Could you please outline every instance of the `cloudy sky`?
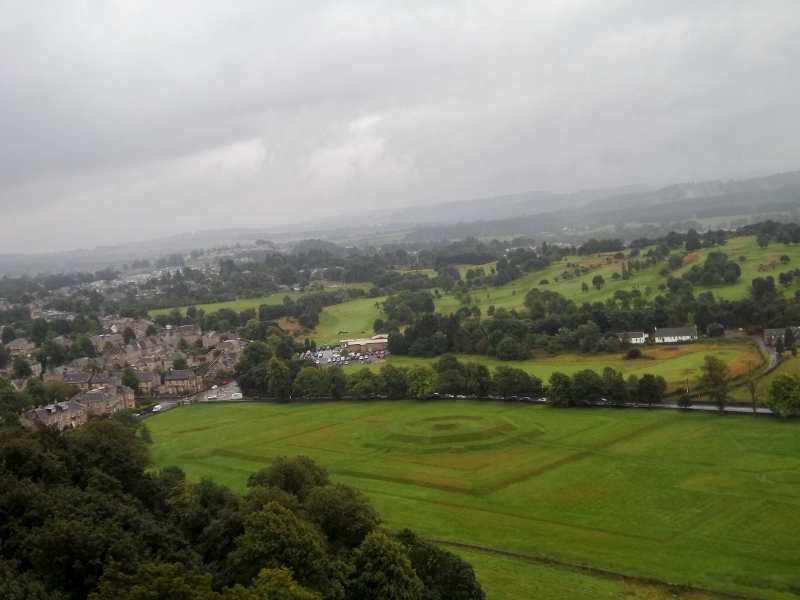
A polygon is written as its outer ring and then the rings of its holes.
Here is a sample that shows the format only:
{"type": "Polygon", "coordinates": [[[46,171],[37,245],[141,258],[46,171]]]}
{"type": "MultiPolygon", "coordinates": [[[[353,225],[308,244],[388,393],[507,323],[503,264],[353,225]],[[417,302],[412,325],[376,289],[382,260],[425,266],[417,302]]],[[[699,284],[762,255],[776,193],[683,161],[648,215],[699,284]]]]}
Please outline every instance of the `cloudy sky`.
{"type": "Polygon", "coordinates": [[[239,226],[267,227],[349,212],[539,190],[568,191],[621,184],[751,176],[800,168],[800,1],[741,2],[733,0],[440,1],[352,2],[176,1],[0,1],[0,252],[43,252],[152,238],[179,232],[239,226]]]}

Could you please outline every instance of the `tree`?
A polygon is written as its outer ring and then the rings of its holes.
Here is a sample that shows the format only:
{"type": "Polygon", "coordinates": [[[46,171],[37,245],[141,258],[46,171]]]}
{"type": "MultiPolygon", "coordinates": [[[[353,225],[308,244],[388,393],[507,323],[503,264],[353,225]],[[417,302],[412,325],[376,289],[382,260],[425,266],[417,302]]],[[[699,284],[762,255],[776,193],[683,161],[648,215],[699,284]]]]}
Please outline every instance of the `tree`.
{"type": "Polygon", "coordinates": [[[689,252],[700,250],[702,246],[700,240],[696,237],[689,237],[685,243],[685,250],[689,252]]]}
{"type": "Polygon", "coordinates": [[[548,402],[554,406],[569,407],[575,404],[573,397],[572,386],[572,379],[566,374],[559,372],[554,372],[549,379],[550,386],[548,390],[548,402]]]}
{"type": "Polygon", "coordinates": [[[236,582],[247,585],[265,568],[287,567],[291,570],[299,583],[318,590],[325,587],[328,562],[324,547],[324,541],[316,528],[276,502],[270,502],[260,510],[249,515],[244,521],[244,533],[235,539],[235,549],[228,557],[228,567],[236,582]]]}
{"type": "Polygon", "coordinates": [[[574,400],[577,404],[590,404],[599,401],[603,397],[604,391],[603,378],[596,372],[589,369],[585,369],[574,374],[572,378],[572,393],[574,400]]]}
{"type": "Polygon", "coordinates": [[[291,372],[283,361],[273,356],[269,361],[267,365],[267,385],[268,393],[278,401],[287,401],[291,393],[292,385],[291,372]]]}
{"type": "Polygon", "coordinates": [[[586,282],[582,282],[581,287],[582,292],[587,292],[589,291],[589,287],[587,283],[586,282]]]}
{"type": "Polygon", "coordinates": [[[122,334],[123,338],[124,345],[129,345],[131,341],[137,339],[134,330],[130,327],[125,327],[122,334]]]}
{"type": "Polygon", "coordinates": [[[136,395],[140,394],[139,393],[139,383],[138,378],[134,370],[130,365],[126,365],[123,370],[121,379],[122,385],[126,386],[133,390],[136,395]]]}
{"type": "Polygon", "coordinates": [[[185,358],[181,356],[173,360],[173,370],[184,370],[188,369],[188,364],[185,358]]]}
{"type": "Polygon", "coordinates": [[[12,372],[15,379],[25,379],[29,378],[32,374],[32,370],[27,360],[20,356],[16,356],[12,363],[12,372]]]}
{"type": "Polygon", "coordinates": [[[630,392],[621,372],[617,372],[611,367],[604,369],[603,376],[604,391],[605,397],[609,403],[619,406],[627,404],[630,400],[630,392]]]}
{"type": "Polygon", "coordinates": [[[317,398],[327,396],[329,392],[328,383],[324,373],[319,368],[308,366],[301,369],[295,378],[293,384],[293,393],[303,398],[317,398]]]}
{"type": "Polygon", "coordinates": [[[436,391],[438,384],[438,375],[432,367],[425,365],[414,365],[409,371],[407,375],[408,393],[415,397],[422,399],[428,398],[436,391]]]}
{"type": "Polygon", "coordinates": [[[715,356],[707,355],[704,359],[704,363],[701,367],[702,374],[699,380],[711,400],[719,409],[723,414],[727,402],[730,385],[730,376],[727,366],[722,360],[715,356]]]}
{"type": "Polygon", "coordinates": [[[484,365],[471,362],[466,365],[464,374],[466,391],[471,396],[477,398],[484,398],[489,394],[492,384],[491,374],[488,368],[484,365]]]}
{"type": "Polygon", "coordinates": [[[413,568],[425,587],[423,598],[442,600],[483,600],[485,596],[480,584],[476,579],[472,567],[457,555],[431,543],[423,540],[407,529],[397,533],[396,538],[404,547],[413,568]]]}
{"type": "Polygon", "coordinates": [[[651,374],[644,374],[638,382],[637,393],[638,401],[641,402],[647,403],[649,408],[655,403],[657,404],[662,402],[663,398],[663,392],[662,387],[657,378],[651,374]]]}
{"type": "Polygon", "coordinates": [[[355,548],[363,541],[367,534],[375,529],[380,524],[380,519],[370,504],[368,498],[356,489],[340,484],[334,484],[321,487],[313,487],[304,504],[304,510],[310,521],[316,524],[325,536],[330,546],[336,550],[350,550],[355,548]]]}
{"type": "Polygon", "coordinates": [[[800,378],[784,373],[779,373],[775,377],[770,385],[767,402],[770,409],[776,414],[781,417],[786,417],[800,412],[800,378]]]}
{"type": "Polygon", "coordinates": [[[348,375],[346,387],[348,394],[358,398],[368,398],[374,394],[376,387],[376,375],[369,369],[363,366],[363,368],[348,375]]]}
{"type": "Polygon", "coordinates": [[[353,563],[356,575],[351,582],[350,593],[351,600],[422,600],[424,588],[401,544],[391,539],[379,531],[370,532],[353,554],[353,563]]]}
{"type": "Polygon", "coordinates": [[[595,275],[592,280],[592,285],[598,290],[600,290],[605,283],[605,281],[602,275],[595,275]]]}
{"type": "Polygon", "coordinates": [[[681,409],[687,410],[692,406],[692,401],[690,395],[687,393],[685,393],[678,399],[677,404],[681,409]]]}
{"type": "Polygon", "coordinates": [[[248,487],[261,486],[267,487],[273,486],[295,495],[302,503],[315,486],[325,486],[329,484],[327,469],[318,465],[308,456],[300,455],[292,457],[281,455],[275,459],[271,465],[251,475],[248,480],[248,487]]]}
{"type": "Polygon", "coordinates": [[[341,367],[337,366],[327,367],[325,372],[328,388],[332,398],[339,400],[346,394],[346,375],[341,367]]]}
{"type": "Polygon", "coordinates": [[[775,348],[776,353],[779,357],[780,356],[785,352],[784,340],[782,336],[779,336],[776,341],[775,348]]]}
{"type": "Polygon", "coordinates": [[[301,585],[296,582],[290,569],[283,567],[268,569],[262,569],[257,577],[253,582],[249,589],[257,600],[322,600],[322,595],[301,585]]]}
{"type": "Polygon", "coordinates": [[[380,393],[393,400],[404,398],[407,393],[407,370],[390,364],[384,364],[381,368],[376,381],[377,387],[380,393]]]}
{"type": "Polygon", "coordinates": [[[31,325],[30,340],[38,347],[44,342],[49,331],[49,324],[44,319],[38,318],[33,320],[31,325]]]}
{"type": "Polygon", "coordinates": [[[753,412],[757,413],[757,405],[760,394],[761,386],[761,374],[758,365],[750,364],[745,375],[744,387],[748,392],[750,394],[753,412]]]}

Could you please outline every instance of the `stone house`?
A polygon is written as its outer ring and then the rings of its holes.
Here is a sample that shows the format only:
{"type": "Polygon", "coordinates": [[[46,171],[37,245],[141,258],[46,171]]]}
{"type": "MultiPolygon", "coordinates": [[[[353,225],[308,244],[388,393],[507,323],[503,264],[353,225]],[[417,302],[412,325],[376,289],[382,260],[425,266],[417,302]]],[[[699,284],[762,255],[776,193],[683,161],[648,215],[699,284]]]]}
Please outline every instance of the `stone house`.
{"type": "Polygon", "coordinates": [[[202,339],[203,346],[205,349],[214,348],[220,343],[221,335],[218,331],[210,331],[203,334],[202,339]]]}
{"type": "Polygon", "coordinates": [[[145,371],[143,372],[138,372],[137,377],[139,384],[139,388],[140,394],[150,396],[154,395],[159,393],[161,388],[161,379],[158,373],[150,371],[145,371]]]}
{"type": "Polygon", "coordinates": [[[113,373],[95,373],[90,383],[90,389],[97,389],[103,387],[114,386],[118,386],[122,384],[122,376],[121,372],[117,372],[113,373]]]}
{"type": "Polygon", "coordinates": [[[6,344],[6,349],[11,357],[21,356],[25,356],[31,353],[35,350],[35,344],[32,342],[24,338],[18,338],[6,344]]]}
{"type": "Polygon", "coordinates": [[[73,385],[85,392],[90,390],[92,377],[92,373],[88,372],[73,372],[71,373],[65,373],[63,376],[62,381],[71,385],[73,385]]]}
{"type": "Polygon", "coordinates": [[[164,378],[164,392],[168,395],[174,395],[174,396],[200,392],[203,388],[202,379],[190,370],[174,370],[167,373],[164,378]]]}
{"type": "Polygon", "coordinates": [[[201,329],[199,325],[195,324],[193,325],[185,325],[179,326],[173,329],[173,334],[179,338],[186,340],[186,342],[190,344],[194,343],[201,338],[201,329]]]}
{"type": "Polygon", "coordinates": [[[59,430],[76,427],[85,423],[87,414],[85,407],[78,403],[71,400],[70,401],[49,405],[27,411],[20,416],[20,423],[25,426],[29,427],[33,427],[39,424],[55,427],[59,430]]]}
{"type": "Polygon", "coordinates": [[[108,415],[124,409],[135,409],[134,391],[125,386],[109,386],[95,389],[85,392],[81,392],[70,400],[83,405],[86,409],[87,415],[108,415]]]}

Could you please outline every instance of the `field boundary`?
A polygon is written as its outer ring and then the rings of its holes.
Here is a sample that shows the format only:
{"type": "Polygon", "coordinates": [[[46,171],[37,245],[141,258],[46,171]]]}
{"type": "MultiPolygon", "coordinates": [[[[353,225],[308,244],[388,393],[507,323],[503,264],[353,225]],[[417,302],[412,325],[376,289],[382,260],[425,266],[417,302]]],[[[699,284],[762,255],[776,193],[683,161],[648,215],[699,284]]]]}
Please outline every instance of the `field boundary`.
{"type": "Polygon", "coordinates": [[[480,552],[488,554],[492,554],[514,558],[537,564],[573,569],[607,578],[613,578],[664,587],[670,590],[689,592],[698,592],[735,600],[762,600],[761,598],[709,589],[685,584],[679,584],[667,582],[655,578],[635,576],[614,571],[549,558],[541,557],[463,542],[423,537],[423,540],[442,546],[452,546],[480,552]]]}

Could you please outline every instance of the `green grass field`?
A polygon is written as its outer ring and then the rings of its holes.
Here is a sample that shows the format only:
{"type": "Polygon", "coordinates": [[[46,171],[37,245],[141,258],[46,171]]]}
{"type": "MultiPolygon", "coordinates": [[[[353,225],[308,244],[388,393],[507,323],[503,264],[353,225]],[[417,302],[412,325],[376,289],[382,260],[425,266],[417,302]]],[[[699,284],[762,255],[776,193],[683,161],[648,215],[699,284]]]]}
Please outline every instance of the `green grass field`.
{"type": "MultiPolygon", "coordinates": [[[[471,401],[195,405],[174,410],[147,420],[152,433],[154,466],[180,465],[194,481],[206,476],[243,491],[247,476],[280,454],[307,454],[329,469],[333,479],[354,486],[367,493],[390,528],[410,527],[424,536],[469,543],[636,576],[765,598],[794,598],[800,589],[800,425],[766,417],[712,415],[663,411],[597,409],[561,410],[548,407],[471,401]]],[[[530,597],[531,578],[545,577],[540,598],[623,597],[624,590],[604,587],[609,581],[584,581],[574,574],[536,568],[488,555],[476,567],[487,576],[492,600],[530,597]]]]}
{"type": "MultiPolygon", "coordinates": [[[[284,296],[289,296],[291,299],[296,300],[303,295],[299,292],[283,292],[268,296],[246,299],[239,299],[233,301],[196,305],[197,310],[203,309],[207,314],[225,308],[240,312],[249,308],[258,308],[261,304],[270,305],[282,304],[284,296]]],[[[160,314],[169,314],[172,308],[152,310],[148,311],[151,319],[160,314]]],[[[183,315],[187,307],[178,307],[183,315]]]]}

